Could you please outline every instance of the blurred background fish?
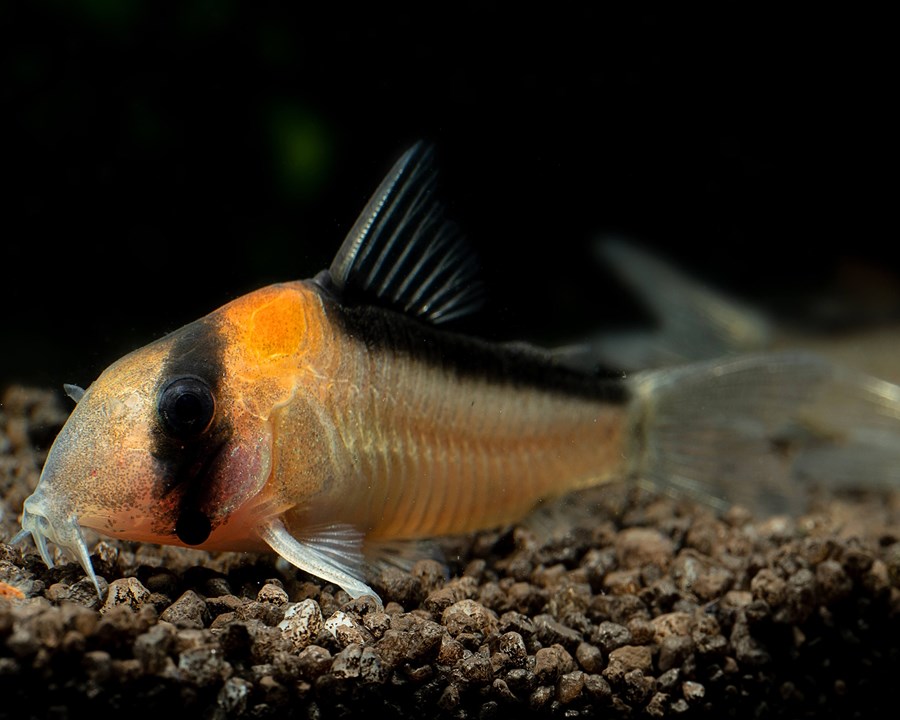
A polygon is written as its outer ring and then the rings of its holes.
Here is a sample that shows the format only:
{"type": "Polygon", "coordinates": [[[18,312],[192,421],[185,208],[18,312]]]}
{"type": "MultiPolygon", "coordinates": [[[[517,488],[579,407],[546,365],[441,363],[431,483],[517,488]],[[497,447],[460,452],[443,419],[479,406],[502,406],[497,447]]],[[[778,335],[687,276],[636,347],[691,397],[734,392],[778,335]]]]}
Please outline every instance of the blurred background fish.
{"type": "Polygon", "coordinates": [[[832,295],[801,311],[779,317],[708,285],[668,260],[618,236],[599,239],[595,247],[597,258],[621,280],[650,315],[650,321],[619,332],[600,333],[580,350],[595,363],[622,370],[637,370],[743,353],[776,350],[801,350],[817,352],[832,361],[894,383],[900,383],[900,300],[897,281],[888,272],[859,265],[847,268],[852,281],[852,295],[832,295]]]}

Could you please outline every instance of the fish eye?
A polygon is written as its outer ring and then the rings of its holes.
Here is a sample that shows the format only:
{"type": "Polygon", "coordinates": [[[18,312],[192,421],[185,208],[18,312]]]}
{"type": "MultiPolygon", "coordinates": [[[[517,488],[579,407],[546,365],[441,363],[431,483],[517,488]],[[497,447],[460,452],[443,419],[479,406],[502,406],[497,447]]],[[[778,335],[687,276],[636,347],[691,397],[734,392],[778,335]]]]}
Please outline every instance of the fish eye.
{"type": "Polygon", "coordinates": [[[215,412],[215,399],[209,386],[202,379],[192,376],[178,377],[169,382],[160,393],[158,403],[158,412],[166,433],[173,438],[184,440],[200,435],[209,427],[215,412]]]}

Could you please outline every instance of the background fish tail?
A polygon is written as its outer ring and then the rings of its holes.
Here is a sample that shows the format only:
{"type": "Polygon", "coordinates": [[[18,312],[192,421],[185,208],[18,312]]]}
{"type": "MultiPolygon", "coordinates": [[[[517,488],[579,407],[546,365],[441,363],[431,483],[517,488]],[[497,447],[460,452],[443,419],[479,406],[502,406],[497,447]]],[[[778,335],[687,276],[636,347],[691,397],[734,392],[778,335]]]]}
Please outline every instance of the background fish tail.
{"type": "Polygon", "coordinates": [[[815,354],[794,352],[746,355],[640,373],[632,377],[634,397],[630,411],[631,474],[666,491],[691,495],[720,508],[737,502],[761,514],[803,511],[814,489],[900,488],[900,386],[836,365],[815,354]]]}
{"type": "Polygon", "coordinates": [[[599,335],[584,344],[583,353],[589,353],[592,361],[607,367],[635,370],[668,366],[680,362],[689,362],[721,357],[728,354],[763,351],[771,346],[775,331],[770,320],[755,310],[691,277],[672,264],[642,249],[633,243],[614,237],[606,237],[597,243],[595,250],[598,256],[634,294],[655,319],[654,327],[599,335]]]}

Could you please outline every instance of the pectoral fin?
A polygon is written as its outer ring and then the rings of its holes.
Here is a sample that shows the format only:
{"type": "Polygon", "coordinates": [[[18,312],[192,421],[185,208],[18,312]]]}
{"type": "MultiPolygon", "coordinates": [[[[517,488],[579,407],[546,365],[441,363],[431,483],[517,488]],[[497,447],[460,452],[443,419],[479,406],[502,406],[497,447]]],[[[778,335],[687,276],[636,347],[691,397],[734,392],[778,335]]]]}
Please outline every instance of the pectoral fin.
{"type": "Polygon", "coordinates": [[[388,567],[393,567],[408,572],[412,571],[413,566],[420,560],[433,560],[443,565],[447,564],[442,551],[435,541],[425,540],[398,540],[388,541],[370,542],[366,544],[365,551],[367,565],[376,571],[388,567]]]}
{"type": "Polygon", "coordinates": [[[376,592],[363,581],[364,558],[363,553],[363,534],[351,526],[344,524],[337,524],[307,528],[303,537],[299,538],[291,534],[280,518],[273,518],[261,524],[258,529],[261,538],[280,556],[295,566],[328,582],[334,583],[343,589],[354,599],[363,595],[371,595],[380,603],[380,599],[376,592]]]}
{"type": "Polygon", "coordinates": [[[75,384],[64,383],[63,387],[67,396],[77,404],[81,399],[86,391],[86,390],[75,384]]]}

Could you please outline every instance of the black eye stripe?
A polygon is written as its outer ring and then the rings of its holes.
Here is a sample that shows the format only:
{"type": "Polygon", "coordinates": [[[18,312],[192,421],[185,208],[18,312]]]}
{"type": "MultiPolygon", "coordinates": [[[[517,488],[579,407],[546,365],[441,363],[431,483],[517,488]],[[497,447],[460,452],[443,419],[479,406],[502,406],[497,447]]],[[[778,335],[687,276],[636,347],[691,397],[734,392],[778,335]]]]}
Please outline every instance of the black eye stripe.
{"type": "Polygon", "coordinates": [[[207,533],[214,531],[223,522],[209,502],[210,476],[217,458],[231,438],[232,430],[229,418],[227,394],[223,386],[226,370],[224,360],[225,340],[218,320],[206,316],[176,331],[159,372],[159,383],[151,410],[155,410],[153,419],[151,454],[155,461],[157,480],[153,487],[154,494],[165,508],[155,522],[155,529],[160,533],[179,537],[187,544],[200,544],[207,533]],[[172,400],[161,401],[174,383],[187,377],[199,382],[207,390],[193,398],[184,400],[185,414],[195,417],[188,427],[175,427],[174,419],[180,416],[180,411],[170,412],[168,405],[172,400]],[[207,406],[202,397],[212,398],[210,417],[203,423],[199,409],[207,406]],[[197,410],[187,413],[197,399],[197,410]],[[183,432],[186,436],[173,436],[172,432],[183,432]]]}
{"type": "Polygon", "coordinates": [[[212,391],[203,380],[195,376],[183,376],[172,380],[164,386],[159,395],[157,406],[164,433],[173,439],[186,440],[199,436],[208,429],[215,414],[216,404],[212,391]]]}
{"type": "Polygon", "coordinates": [[[198,510],[193,510],[189,509],[182,512],[177,521],[176,526],[176,534],[181,541],[188,545],[197,545],[201,544],[207,540],[211,532],[211,527],[209,518],[204,514],[198,510]]]}

